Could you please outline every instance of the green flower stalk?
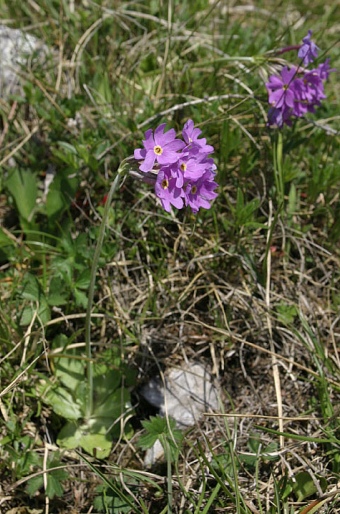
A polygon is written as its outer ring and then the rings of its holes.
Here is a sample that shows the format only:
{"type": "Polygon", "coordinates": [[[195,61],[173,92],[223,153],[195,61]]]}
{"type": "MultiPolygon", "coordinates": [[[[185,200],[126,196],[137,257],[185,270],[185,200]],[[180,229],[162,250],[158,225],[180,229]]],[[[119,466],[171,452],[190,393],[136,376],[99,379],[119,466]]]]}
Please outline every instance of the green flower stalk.
{"type": "Polygon", "coordinates": [[[88,295],[88,300],[85,323],[85,341],[86,347],[87,369],[86,377],[87,381],[87,397],[86,420],[91,417],[93,410],[93,362],[91,348],[91,318],[94,294],[97,270],[102,247],[105,233],[105,229],[113,196],[122,183],[130,166],[131,158],[127,158],[120,165],[114,180],[112,183],[105,205],[95,250],[91,270],[91,276],[88,295]]]}

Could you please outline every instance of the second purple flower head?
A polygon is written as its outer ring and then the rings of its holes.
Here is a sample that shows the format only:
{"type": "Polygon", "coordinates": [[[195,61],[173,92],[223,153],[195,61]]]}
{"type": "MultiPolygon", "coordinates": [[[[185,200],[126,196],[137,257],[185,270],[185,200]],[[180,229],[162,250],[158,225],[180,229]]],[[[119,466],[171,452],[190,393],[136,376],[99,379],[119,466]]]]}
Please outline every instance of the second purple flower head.
{"type": "MultiPolygon", "coordinates": [[[[290,125],[292,118],[304,116],[308,112],[314,113],[316,107],[320,105],[322,100],[326,98],[324,91],[324,83],[328,78],[330,72],[335,70],[330,69],[328,58],[327,60],[316,68],[309,70],[300,66],[283,67],[279,75],[274,75],[270,76],[266,86],[269,96],[268,100],[270,105],[268,116],[268,124],[281,127],[285,124],[290,125]]],[[[319,49],[315,43],[311,40],[312,32],[310,29],[307,36],[303,38],[303,43],[300,47],[298,53],[302,66],[308,66],[317,57],[319,49]]]]}

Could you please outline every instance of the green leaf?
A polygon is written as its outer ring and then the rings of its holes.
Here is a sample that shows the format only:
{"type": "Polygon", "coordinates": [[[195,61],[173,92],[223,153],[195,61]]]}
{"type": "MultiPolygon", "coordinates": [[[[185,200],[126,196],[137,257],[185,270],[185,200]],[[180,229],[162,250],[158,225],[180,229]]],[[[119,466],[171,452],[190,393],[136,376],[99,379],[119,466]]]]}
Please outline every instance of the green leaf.
{"type": "Polygon", "coordinates": [[[251,467],[255,466],[258,459],[262,459],[265,462],[278,460],[278,453],[277,455],[278,447],[276,442],[272,442],[265,446],[263,445],[260,434],[256,432],[252,432],[247,443],[249,449],[249,453],[241,453],[239,457],[242,462],[246,465],[251,467]]]}
{"type": "Polygon", "coordinates": [[[120,436],[121,427],[120,422],[122,416],[131,408],[129,390],[120,388],[108,396],[105,402],[95,406],[93,415],[89,420],[85,421],[81,419],[77,421],[70,421],[63,427],[58,436],[58,443],[63,447],[70,449],[74,449],[80,446],[87,452],[99,458],[104,458],[108,456],[110,452],[113,438],[120,436]]]}
{"type": "Polygon", "coordinates": [[[85,289],[87,290],[90,284],[91,276],[91,270],[89,269],[85,269],[80,275],[77,279],[75,283],[75,286],[80,289],[85,289]]]}
{"type": "MultiPolygon", "coordinates": [[[[62,469],[54,469],[46,474],[47,481],[46,494],[52,500],[55,496],[59,497],[63,495],[64,491],[62,486],[60,482],[68,478],[68,473],[62,469]]],[[[27,493],[32,496],[42,487],[44,482],[43,475],[38,476],[33,478],[28,481],[26,488],[27,493]]],[[[60,456],[58,451],[54,454],[50,454],[47,463],[47,470],[61,465],[60,456]]]]}
{"type": "Polygon", "coordinates": [[[156,442],[159,438],[159,435],[155,434],[152,434],[148,432],[140,436],[140,437],[138,441],[137,446],[144,450],[150,449],[156,442]]]}
{"type": "Polygon", "coordinates": [[[111,147],[112,143],[112,142],[108,140],[103,140],[105,141],[101,141],[93,148],[92,152],[95,159],[98,159],[100,155],[104,153],[111,147]]]}
{"type": "Polygon", "coordinates": [[[65,305],[66,302],[67,304],[67,295],[65,291],[63,286],[64,286],[62,279],[59,277],[52,277],[49,287],[48,304],[51,306],[56,306],[65,305]]]}
{"type": "Polygon", "coordinates": [[[2,248],[8,246],[14,246],[15,244],[13,240],[7,235],[1,227],[0,228],[0,248],[2,248]]]}
{"type": "MultiPolygon", "coordinates": [[[[317,488],[311,476],[308,471],[304,471],[299,473],[294,477],[294,482],[292,479],[292,488],[295,494],[298,501],[302,501],[316,493],[317,493],[317,488]]],[[[319,477],[319,484],[323,492],[327,489],[327,480],[323,477],[319,477]]]]}
{"type": "Polygon", "coordinates": [[[103,486],[97,488],[98,493],[102,493],[100,495],[95,497],[93,503],[96,510],[100,512],[116,512],[120,514],[131,513],[131,508],[130,504],[123,499],[118,496],[115,491],[110,488],[103,486]]]}
{"type": "MultiPolygon", "coordinates": [[[[13,463],[13,472],[18,478],[20,477],[29,475],[34,467],[42,467],[42,460],[35,450],[33,452],[25,441],[25,438],[21,438],[14,443],[16,449],[13,449],[9,444],[6,448],[6,450],[10,456],[13,463]],[[26,449],[22,452],[21,448],[26,449]]],[[[32,446],[31,440],[30,442],[31,446],[32,446]]]]}
{"type": "Polygon", "coordinates": [[[247,445],[248,446],[250,451],[256,455],[258,454],[261,443],[261,438],[259,433],[253,432],[250,435],[247,445]]]}
{"type": "Polygon", "coordinates": [[[80,290],[75,288],[74,290],[74,294],[75,300],[77,305],[83,307],[85,310],[87,307],[88,299],[87,294],[80,290]]]}
{"type": "Polygon", "coordinates": [[[43,476],[37,476],[28,480],[26,487],[26,491],[31,497],[35,495],[43,485],[43,476]]]}
{"type": "Polygon", "coordinates": [[[293,216],[297,209],[297,194],[296,187],[294,183],[291,183],[290,188],[288,202],[287,211],[288,215],[293,216]]]}
{"type": "Polygon", "coordinates": [[[73,422],[69,422],[63,427],[58,436],[57,443],[64,448],[73,449],[80,447],[84,449],[88,453],[100,459],[106,458],[110,453],[113,439],[111,433],[107,429],[103,423],[99,423],[97,419],[92,419],[88,422],[79,423],[73,422]]]}
{"type": "Polygon", "coordinates": [[[170,429],[175,428],[176,425],[174,420],[170,417],[168,420],[164,417],[156,416],[151,416],[149,420],[145,420],[141,422],[144,428],[150,435],[159,436],[163,434],[167,434],[169,432],[168,427],[168,421],[169,423],[170,429]]]}
{"type": "Polygon", "coordinates": [[[23,286],[21,293],[22,298],[33,301],[39,303],[40,301],[41,292],[39,283],[37,279],[32,274],[28,273],[25,276],[23,286]]]}
{"type": "Polygon", "coordinates": [[[258,458],[256,454],[250,453],[240,453],[239,456],[240,461],[243,463],[247,466],[254,467],[256,464],[258,458]]]}
{"type": "Polygon", "coordinates": [[[237,211],[241,211],[243,209],[244,205],[244,196],[242,191],[239,187],[237,190],[236,207],[237,211]]]}
{"type": "Polygon", "coordinates": [[[27,305],[23,310],[20,315],[20,325],[26,325],[30,324],[36,312],[41,323],[46,324],[50,320],[51,314],[49,306],[46,298],[41,289],[41,287],[37,279],[32,274],[26,273],[23,286],[21,293],[21,297],[33,303],[31,305],[27,305]]]}
{"type": "Polygon", "coordinates": [[[294,305],[290,305],[282,302],[276,306],[276,310],[278,314],[278,318],[280,322],[285,324],[289,324],[293,323],[298,314],[298,311],[296,306],[294,305]]]}
{"type": "Polygon", "coordinates": [[[70,391],[74,393],[76,391],[80,384],[83,384],[85,379],[85,360],[75,358],[72,356],[69,357],[61,357],[55,360],[55,374],[60,380],[70,391]]]}
{"type": "Polygon", "coordinates": [[[271,442],[261,450],[261,456],[265,462],[268,461],[275,461],[279,459],[278,450],[278,444],[275,442],[271,442]]]}
{"type": "Polygon", "coordinates": [[[108,370],[106,365],[102,365],[94,364],[94,378],[93,382],[94,390],[94,398],[97,405],[104,403],[118,388],[121,382],[122,377],[122,373],[119,369],[115,370],[108,370]]]}
{"type": "MultiPolygon", "coordinates": [[[[35,315],[37,309],[35,307],[27,306],[23,310],[20,316],[20,325],[23,326],[29,325],[35,315]]],[[[43,325],[47,324],[51,318],[51,314],[50,309],[47,303],[46,299],[44,299],[39,307],[38,312],[38,317],[43,325]]]]}
{"type": "Polygon", "coordinates": [[[7,235],[0,226],[0,263],[6,262],[12,258],[13,258],[17,259],[16,255],[16,246],[14,241],[9,237],[7,235]]]}
{"type": "Polygon", "coordinates": [[[50,293],[47,300],[48,300],[49,307],[50,306],[54,306],[59,307],[57,306],[62,306],[68,303],[67,300],[66,296],[65,296],[62,294],[57,292],[54,292],[50,293]]]}
{"type": "Polygon", "coordinates": [[[230,476],[234,476],[234,468],[232,458],[232,457],[229,450],[228,452],[215,455],[211,462],[212,467],[217,471],[220,471],[224,474],[222,475],[226,474],[230,476]]]}
{"type": "Polygon", "coordinates": [[[52,500],[55,496],[59,497],[63,496],[64,491],[59,479],[54,473],[49,473],[47,479],[46,495],[52,500]]]}
{"type": "Polygon", "coordinates": [[[63,141],[58,141],[58,145],[67,153],[70,153],[74,155],[78,155],[78,152],[76,148],[71,144],[67,142],[63,141]]]}
{"type": "Polygon", "coordinates": [[[76,401],[68,390],[62,387],[58,386],[49,389],[48,388],[46,392],[42,392],[43,400],[49,405],[50,405],[55,413],[69,420],[77,420],[83,417],[85,408],[85,406],[78,401],[76,401]]]}
{"type": "Polygon", "coordinates": [[[70,174],[68,169],[57,174],[50,186],[46,199],[46,215],[52,220],[61,215],[63,211],[68,208],[73,200],[78,187],[78,178],[70,174]]]}
{"type": "Polygon", "coordinates": [[[35,175],[29,170],[13,169],[10,172],[5,184],[14,199],[18,211],[21,217],[30,222],[36,204],[38,190],[37,189],[37,180],[35,175]]]}
{"type": "Polygon", "coordinates": [[[163,447],[166,455],[173,461],[177,458],[180,446],[183,439],[183,433],[178,429],[176,429],[176,422],[171,418],[165,418],[158,416],[156,416],[141,422],[146,431],[146,433],[141,436],[137,444],[144,450],[151,448],[158,439],[163,447]]]}
{"type": "Polygon", "coordinates": [[[129,391],[125,388],[120,388],[112,392],[104,392],[104,398],[97,394],[97,390],[95,393],[94,417],[99,418],[103,420],[107,426],[110,426],[128,410],[131,409],[130,396],[129,391]]]}

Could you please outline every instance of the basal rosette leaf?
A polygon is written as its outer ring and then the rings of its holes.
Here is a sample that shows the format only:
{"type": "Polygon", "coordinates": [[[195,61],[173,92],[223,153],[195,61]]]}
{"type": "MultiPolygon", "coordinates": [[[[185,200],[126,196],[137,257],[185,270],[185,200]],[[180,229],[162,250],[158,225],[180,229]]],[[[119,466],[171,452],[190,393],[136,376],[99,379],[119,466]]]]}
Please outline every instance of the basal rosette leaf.
{"type": "MultiPolygon", "coordinates": [[[[120,436],[121,428],[121,421],[127,411],[131,408],[129,392],[125,389],[119,388],[103,403],[96,406],[92,417],[88,420],[69,421],[62,429],[58,436],[57,443],[62,447],[69,449],[73,449],[80,447],[88,453],[101,459],[105,458],[109,455],[111,448],[113,439],[120,436]]],[[[125,436],[130,436],[130,429],[129,425],[125,425],[126,429],[125,436]]]]}
{"type": "Polygon", "coordinates": [[[37,180],[36,176],[29,170],[24,170],[15,168],[10,172],[5,184],[14,199],[19,214],[24,220],[29,221],[31,220],[33,212],[36,206],[37,194],[38,196],[37,180]]]}
{"type": "Polygon", "coordinates": [[[64,386],[72,392],[77,391],[79,385],[84,383],[85,371],[85,361],[74,356],[70,355],[70,357],[63,357],[56,359],[55,368],[55,373],[64,386]]]}
{"type": "Polygon", "coordinates": [[[84,416],[85,409],[85,405],[78,401],[66,388],[59,386],[50,386],[45,383],[38,386],[38,391],[41,395],[44,402],[49,405],[56,414],[68,420],[78,420],[84,416]]]}

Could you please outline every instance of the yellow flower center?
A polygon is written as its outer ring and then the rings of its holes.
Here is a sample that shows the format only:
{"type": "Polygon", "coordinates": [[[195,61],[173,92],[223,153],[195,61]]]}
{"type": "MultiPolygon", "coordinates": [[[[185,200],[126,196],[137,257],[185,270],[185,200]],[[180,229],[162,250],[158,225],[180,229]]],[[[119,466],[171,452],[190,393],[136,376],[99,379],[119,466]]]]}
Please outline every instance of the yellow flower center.
{"type": "Polygon", "coordinates": [[[183,162],[180,166],[180,168],[184,173],[186,171],[187,167],[188,166],[184,163],[183,162]]]}
{"type": "Polygon", "coordinates": [[[157,155],[161,155],[163,152],[163,150],[161,146],[160,145],[156,145],[154,148],[154,153],[157,155]]]}
{"type": "Polygon", "coordinates": [[[164,190],[168,188],[169,187],[169,183],[167,179],[163,179],[161,183],[161,186],[164,190]]]}
{"type": "Polygon", "coordinates": [[[191,192],[192,194],[196,194],[197,192],[197,188],[198,187],[194,186],[191,188],[191,192]]]}

